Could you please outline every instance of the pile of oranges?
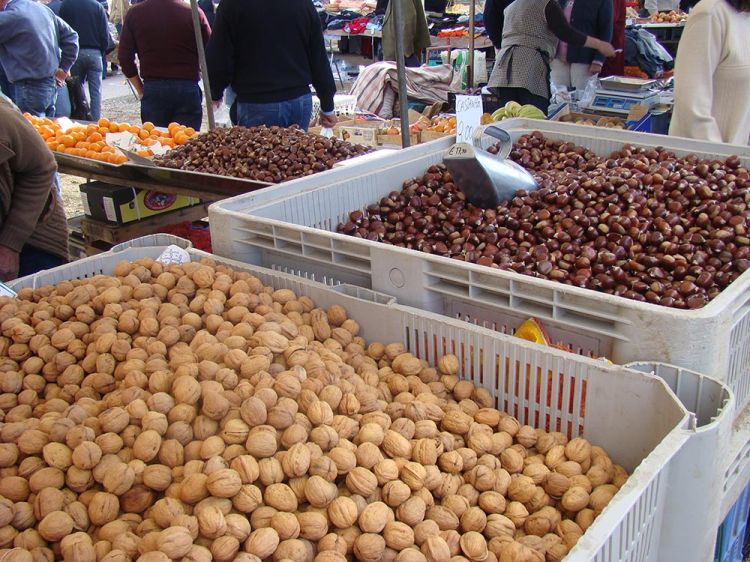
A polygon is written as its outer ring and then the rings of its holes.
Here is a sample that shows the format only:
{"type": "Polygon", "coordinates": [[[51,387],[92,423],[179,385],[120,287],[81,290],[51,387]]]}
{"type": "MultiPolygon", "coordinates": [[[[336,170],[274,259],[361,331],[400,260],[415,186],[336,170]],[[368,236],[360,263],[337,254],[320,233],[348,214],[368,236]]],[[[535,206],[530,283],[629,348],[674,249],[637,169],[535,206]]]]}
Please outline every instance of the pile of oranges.
{"type": "Polygon", "coordinates": [[[114,123],[103,117],[96,123],[76,125],[63,130],[57,122],[46,117],[42,118],[25,114],[26,119],[32,124],[52,151],[114,164],[121,164],[129,160],[115,148],[106,144],[105,138],[108,133],[128,132],[134,135],[139,149],[137,153],[142,156],[154,156],[148,148],[158,143],[169,148],[184,144],[198,133],[194,129],[171,122],[166,131],[158,129],[150,122],[144,123],[142,127],[121,123],[114,123]]]}

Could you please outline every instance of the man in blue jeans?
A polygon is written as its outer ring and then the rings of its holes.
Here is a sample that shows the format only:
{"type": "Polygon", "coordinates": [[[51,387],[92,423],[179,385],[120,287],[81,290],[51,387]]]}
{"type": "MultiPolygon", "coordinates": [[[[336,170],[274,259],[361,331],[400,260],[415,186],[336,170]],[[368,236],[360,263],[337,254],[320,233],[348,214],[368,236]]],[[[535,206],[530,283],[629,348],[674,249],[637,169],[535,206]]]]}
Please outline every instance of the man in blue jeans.
{"type": "Polygon", "coordinates": [[[68,23],[78,34],[80,50],[76,61],[72,68],[71,73],[80,79],[82,84],[88,83],[89,98],[91,117],[92,121],[98,121],[101,115],[101,94],[103,67],[103,57],[108,45],[108,24],[106,12],[100,3],[96,0],[64,0],[60,12],[60,17],[68,23]]]}
{"type": "Polygon", "coordinates": [[[319,16],[310,0],[276,0],[269,2],[238,0],[221,0],[215,18],[215,26],[206,51],[212,98],[218,106],[228,85],[237,95],[237,120],[239,125],[246,126],[264,125],[285,127],[295,125],[307,130],[312,112],[312,99],[310,85],[314,86],[321,105],[321,126],[332,127],[335,123],[334,106],[335,84],[325,47],[319,16]]]}
{"type": "MultiPolygon", "coordinates": [[[[201,91],[198,83],[200,72],[198,53],[193,26],[190,4],[181,0],[150,0],[131,6],[125,15],[118,50],[118,56],[121,68],[141,100],[141,117],[143,122],[149,121],[158,126],[166,127],[173,121],[199,131],[202,122],[201,91]],[[134,62],[137,54],[139,66],[134,62]]],[[[211,31],[204,13],[198,8],[203,40],[208,41],[211,31]]]]}
{"type": "Polygon", "coordinates": [[[15,104],[23,111],[38,116],[55,117],[56,85],[62,85],[76,59],[78,51],[78,37],[74,30],[44,5],[30,0],[0,0],[0,62],[11,85],[15,104]]]}

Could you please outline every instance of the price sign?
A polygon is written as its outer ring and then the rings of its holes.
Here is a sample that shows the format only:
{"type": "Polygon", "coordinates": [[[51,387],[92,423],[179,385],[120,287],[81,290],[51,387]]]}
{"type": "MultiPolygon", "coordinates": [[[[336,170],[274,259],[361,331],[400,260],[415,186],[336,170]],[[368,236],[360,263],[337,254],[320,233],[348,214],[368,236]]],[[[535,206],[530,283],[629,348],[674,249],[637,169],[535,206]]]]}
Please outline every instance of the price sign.
{"type": "Polygon", "coordinates": [[[481,126],[481,119],[483,112],[483,105],[481,96],[456,95],[457,135],[457,142],[461,142],[472,143],[475,130],[481,126]]]}
{"type": "Polygon", "coordinates": [[[156,260],[157,261],[166,264],[180,264],[190,262],[191,260],[190,254],[185,250],[175,245],[169,245],[156,260]]]}

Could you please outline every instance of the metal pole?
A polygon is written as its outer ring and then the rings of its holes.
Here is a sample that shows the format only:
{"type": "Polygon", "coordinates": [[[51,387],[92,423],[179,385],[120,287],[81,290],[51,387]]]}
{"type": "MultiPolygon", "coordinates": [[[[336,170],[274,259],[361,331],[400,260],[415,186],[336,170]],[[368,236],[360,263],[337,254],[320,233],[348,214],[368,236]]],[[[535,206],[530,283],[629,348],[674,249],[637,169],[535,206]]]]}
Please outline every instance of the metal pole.
{"type": "MultiPolygon", "coordinates": [[[[215,129],[215,121],[207,66],[205,54],[205,47],[202,36],[198,11],[197,0],[190,0],[194,31],[202,79],[206,109],[207,113],[209,130],[215,129]]],[[[166,21],[165,25],[170,25],[166,21]]]]}
{"type": "Polygon", "coordinates": [[[471,0],[470,7],[469,43],[469,61],[467,69],[467,84],[469,88],[474,88],[474,76],[475,28],[475,16],[476,12],[475,5],[475,0],[471,0]]]}
{"type": "Polygon", "coordinates": [[[410,145],[408,106],[404,49],[403,40],[403,21],[401,0],[391,0],[393,7],[393,14],[395,22],[395,34],[396,60],[398,75],[398,85],[401,122],[402,147],[407,149],[410,145]]]}

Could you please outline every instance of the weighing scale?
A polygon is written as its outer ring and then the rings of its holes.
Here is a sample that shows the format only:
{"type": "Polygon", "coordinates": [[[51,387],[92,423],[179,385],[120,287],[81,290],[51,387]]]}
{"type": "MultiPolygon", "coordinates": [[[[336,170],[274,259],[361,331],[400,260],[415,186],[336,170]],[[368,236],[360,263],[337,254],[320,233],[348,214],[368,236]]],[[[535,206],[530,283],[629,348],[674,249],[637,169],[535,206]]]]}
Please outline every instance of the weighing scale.
{"type": "Polygon", "coordinates": [[[627,115],[635,104],[651,107],[659,101],[659,93],[653,89],[658,84],[658,80],[648,80],[625,77],[609,77],[599,81],[602,87],[596,90],[593,100],[589,106],[589,110],[627,115]]]}

